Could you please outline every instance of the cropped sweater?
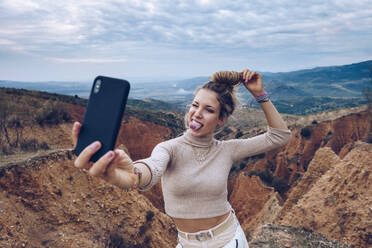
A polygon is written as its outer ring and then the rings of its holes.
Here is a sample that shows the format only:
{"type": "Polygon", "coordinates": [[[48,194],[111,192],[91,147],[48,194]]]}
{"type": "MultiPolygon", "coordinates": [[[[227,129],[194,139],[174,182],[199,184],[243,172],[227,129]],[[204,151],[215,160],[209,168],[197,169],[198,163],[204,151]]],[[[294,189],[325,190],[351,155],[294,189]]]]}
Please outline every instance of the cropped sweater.
{"type": "Polygon", "coordinates": [[[229,172],[234,162],[244,158],[266,152],[286,144],[290,137],[290,131],[286,130],[268,127],[268,132],[248,139],[233,139],[225,141],[219,141],[211,137],[194,137],[187,131],[181,136],[158,144],[154,149],[150,157],[148,158],[136,161],[135,163],[143,163],[148,166],[152,174],[151,180],[149,184],[140,190],[148,190],[153,186],[161,179],[163,195],[165,206],[165,212],[171,217],[188,219],[205,218],[220,216],[232,209],[227,199],[227,184],[229,172]]]}

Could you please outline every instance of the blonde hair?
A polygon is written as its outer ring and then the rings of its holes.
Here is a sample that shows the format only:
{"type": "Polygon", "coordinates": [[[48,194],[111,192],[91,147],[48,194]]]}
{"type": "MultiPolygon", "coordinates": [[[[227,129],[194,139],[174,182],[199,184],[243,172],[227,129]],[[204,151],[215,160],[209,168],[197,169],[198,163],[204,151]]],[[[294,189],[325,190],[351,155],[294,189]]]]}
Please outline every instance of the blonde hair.
{"type": "Polygon", "coordinates": [[[220,71],[215,73],[211,76],[211,80],[200,87],[195,91],[195,96],[200,89],[207,89],[212,91],[217,94],[217,99],[220,104],[220,112],[219,119],[227,119],[234,111],[238,102],[239,102],[235,91],[236,87],[243,81],[242,76],[239,72],[233,71],[220,71]]]}
{"type": "MultiPolygon", "coordinates": [[[[217,99],[220,105],[220,109],[219,118],[226,121],[227,119],[234,111],[238,102],[239,102],[235,91],[236,87],[243,81],[242,75],[238,72],[234,71],[220,71],[215,73],[211,76],[210,81],[199,87],[195,90],[194,95],[196,95],[201,89],[205,89],[213,91],[217,94],[217,99]]],[[[188,111],[187,111],[184,119],[185,123],[185,127],[187,128],[189,127],[188,118],[188,111]]],[[[215,133],[217,133],[222,130],[220,130],[215,133]]],[[[220,129],[223,127],[219,127],[220,129]]]]}

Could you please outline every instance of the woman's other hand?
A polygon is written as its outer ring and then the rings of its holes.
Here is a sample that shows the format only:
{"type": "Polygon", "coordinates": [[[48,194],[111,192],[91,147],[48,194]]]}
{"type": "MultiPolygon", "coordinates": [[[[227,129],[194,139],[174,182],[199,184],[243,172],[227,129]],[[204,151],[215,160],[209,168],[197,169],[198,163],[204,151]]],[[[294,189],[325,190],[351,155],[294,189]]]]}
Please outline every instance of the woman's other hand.
{"type": "Polygon", "coordinates": [[[250,91],[252,95],[256,97],[257,96],[264,93],[265,92],[263,87],[262,76],[262,75],[256,72],[251,71],[248,69],[244,69],[241,73],[242,76],[244,81],[243,82],[245,87],[250,91]]]}
{"type": "MultiPolygon", "coordinates": [[[[105,180],[110,183],[122,188],[127,188],[131,187],[136,180],[137,176],[133,172],[134,168],[133,163],[130,157],[122,150],[109,151],[97,161],[94,163],[90,162],[90,158],[100,149],[102,143],[95,141],[84,149],[75,160],[74,165],[78,168],[87,170],[88,174],[92,176],[99,177],[105,180]]],[[[74,146],[75,147],[77,143],[78,135],[80,131],[81,125],[79,122],[74,122],[72,130],[72,138],[74,146]]]]}

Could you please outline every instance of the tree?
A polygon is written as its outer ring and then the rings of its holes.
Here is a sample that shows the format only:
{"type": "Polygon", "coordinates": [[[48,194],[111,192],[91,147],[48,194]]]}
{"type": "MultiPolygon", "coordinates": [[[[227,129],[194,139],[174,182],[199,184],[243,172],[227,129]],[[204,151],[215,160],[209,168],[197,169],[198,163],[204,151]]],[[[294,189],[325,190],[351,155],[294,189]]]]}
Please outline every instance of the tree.
{"type": "Polygon", "coordinates": [[[7,142],[10,146],[11,143],[7,127],[8,121],[9,115],[10,117],[10,112],[8,103],[6,101],[2,100],[1,102],[0,100],[0,141],[2,140],[2,136],[4,135],[7,142]]]}
{"type": "Polygon", "coordinates": [[[23,138],[23,130],[24,126],[19,116],[15,115],[14,115],[10,117],[7,124],[6,124],[7,126],[15,131],[15,136],[16,136],[14,141],[11,145],[14,147],[18,147],[20,143],[23,138]]]}

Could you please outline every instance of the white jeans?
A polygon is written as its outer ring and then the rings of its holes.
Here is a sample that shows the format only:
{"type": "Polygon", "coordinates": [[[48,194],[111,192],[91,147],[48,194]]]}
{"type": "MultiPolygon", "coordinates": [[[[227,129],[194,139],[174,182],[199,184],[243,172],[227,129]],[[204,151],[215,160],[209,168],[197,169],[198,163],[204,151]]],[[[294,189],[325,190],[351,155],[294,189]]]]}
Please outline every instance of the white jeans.
{"type": "MultiPolygon", "coordinates": [[[[211,238],[205,241],[201,241],[193,240],[186,239],[178,235],[178,240],[179,242],[176,248],[249,248],[247,240],[243,231],[234,213],[230,213],[234,215],[234,224],[232,225],[222,233],[211,238]]],[[[212,229],[200,231],[203,232],[207,232],[214,228],[210,228],[212,229]]]]}

